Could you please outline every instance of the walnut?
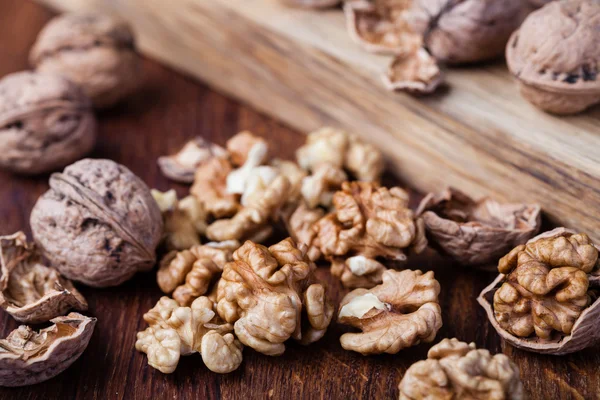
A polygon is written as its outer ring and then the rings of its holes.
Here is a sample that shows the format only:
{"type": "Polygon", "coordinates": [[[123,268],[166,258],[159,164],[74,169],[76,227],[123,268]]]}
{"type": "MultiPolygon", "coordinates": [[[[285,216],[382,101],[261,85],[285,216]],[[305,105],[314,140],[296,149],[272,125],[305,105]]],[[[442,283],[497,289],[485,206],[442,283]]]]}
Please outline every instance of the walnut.
{"type": "Polygon", "coordinates": [[[490,198],[486,198],[476,201],[452,187],[438,194],[429,194],[422,201],[417,212],[424,222],[429,242],[443,254],[448,255],[462,265],[473,266],[483,269],[495,269],[494,265],[498,259],[514,247],[527,241],[538,232],[541,222],[541,207],[536,204],[500,203],[490,198]]]}
{"type": "Polygon", "coordinates": [[[226,158],[215,157],[208,160],[197,169],[195,175],[195,179],[190,191],[192,195],[196,198],[202,208],[210,215],[219,218],[230,216],[236,213],[240,206],[238,196],[227,192],[227,177],[233,169],[231,163],[226,158]]]}
{"type": "Polygon", "coordinates": [[[497,279],[482,292],[478,300],[485,309],[492,324],[502,337],[515,346],[531,351],[553,354],[565,354],[577,351],[592,345],[600,338],[600,334],[595,327],[600,314],[600,304],[597,300],[600,266],[598,262],[598,250],[586,234],[579,234],[563,228],[558,228],[531,239],[527,244],[518,246],[499,261],[498,268],[500,274],[497,279]]]}
{"type": "Polygon", "coordinates": [[[513,33],[506,48],[506,58],[510,70],[518,79],[523,96],[536,106],[547,112],[558,114],[572,114],[580,112],[600,101],[600,47],[598,43],[600,39],[600,5],[597,1],[577,0],[552,1],[542,8],[530,14],[517,31],[513,33]]]}
{"type": "Polygon", "coordinates": [[[301,196],[301,192],[304,178],[307,176],[307,172],[294,162],[279,159],[275,159],[271,162],[271,166],[275,168],[278,173],[286,177],[290,184],[287,203],[297,203],[297,202],[301,196]]]}
{"type": "Polygon", "coordinates": [[[387,270],[382,275],[382,284],[371,289],[356,289],[345,296],[340,303],[338,322],[361,330],[363,333],[346,333],[339,338],[343,349],[359,352],[364,355],[385,353],[394,354],[405,348],[424,342],[432,342],[442,325],[441,309],[438,303],[440,286],[431,271],[424,274],[420,271],[405,270],[401,271],[387,270]]]}
{"type": "Polygon", "coordinates": [[[61,173],[54,173],[50,179],[50,190],[40,197],[32,210],[30,222],[34,239],[45,257],[66,277],[91,286],[102,287],[118,285],[132,277],[136,272],[150,270],[156,259],[155,250],[160,240],[163,227],[161,213],[148,188],[141,180],[125,167],[109,160],[85,159],[69,166],[61,173]]]}
{"type": "Polygon", "coordinates": [[[2,275],[0,279],[0,306],[18,321],[33,324],[45,322],[62,315],[72,308],[84,312],[87,308],[87,302],[69,281],[65,279],[54,269],[43,264],[41,258],[33,244],[27,243],[25,234],[21,231],[12,235],[0,237],[0,263],[2,275]]]}
{"type": "Polygon", "coordinates": [[[444,339],[429,350],[427,359],[413,364],[407,371],[399,385],[400,395],[400,400],[423,399],[470,399],[475,400],[502,399],[521,400],[526,398],[523,386],[521,382],[518,368],[505,354],[497,354],[492,356],[488,350],[477,350],[474,343],[469,344],[462,342],[455,339],[444,339]]]}
{"type": "MultiPolygon", "coordinates": [[[[244,164],[239,168],[229,173],[226,179],[226,189],[228,194],[243,194],[245,191],[250,177],[254,174],[256,169],[264,163],[266,159],[268,151],[268,147],[264,141],[258,141],[252,145],[252,146],[248,152],[244,164]]],[[[231,153],[233,158],[234,153],[231,153]]]]}
{"type": "Polygon", "coordinates": [[[413,0],[413,7],[410,13],[411,26],[414,31],[423,35],[424,46],[435,59],[446,63],[457,64],[478,62],[500,57],[512,32],[517,29],[530,8],[526,1],[520,0],[504,0],[500,6],[496,0],[413,0]]]}
{"type": "Polygon", "coordinates": [[[0,82],[0,134],[3,138],[0,142],[0,167],[19,173],[34,174],[54,171],[74,162],[92,150],[96,139],[96,121],[89,100],[77,86],[63,78],[45,73],[19,72],[5,76],[0,82]]]}
{"type": "Polygon", "coordinates": [[[92,335],[96,320],[77,313],[70,313],[69,315],[55,318],[50,321],[53,325],[38,332],[33,331],[30,327],[23,325],[11,332],[7,338],[0,340],[0,386],[13,387],[32,385],[52,378],[67,369],[72,363],[76,361],[86,348],[92,335]]]}
{"type": "Polygon", "coordinates": [[[323,336],[331,320],[333,308],[328,299],[325,288],[316,279],[314,275],[315,265],[307,258],[305,246],[296,246],[292,239],[288,238],[268,248],[264,246],[248,241],[233,254],[234,261],[225,265],[222,277],[219,282],[217,295],[218,303],[217,309],[220,316],[226,321],[234,324],[235,333],[241,342],[266,355],[281,355],[285,350],[284,342],[292,338],[304,344],[312,343],[323,336]]]}
{"type": "Polygon", "coordinates": [[[256,165],[260,165],[267,161],[268,147],[266,140],[255,135],[249,131],[242,131],[235,135],[227,141],[226,146],[231,162],[236,166],[242,166],[247,162],[251,152],[255,152],[251,157],[255,157],[254,161],[256,165]],[[254,149],[255,145],[260,150],[254,149]]]}
{"type": "Polygon", "coordinates": [[[141,61],[136,53],[133,33],[125,22],[109,15],[82,13],[80,14],[65,14],[55,18],[42,29],[30,53],[30,63],[39,72],[45,72],[63,76],[80,85],[97,107],[107,107],[113,105],[130,93],[137,87],[141,77],[141,61]]]}
{"type": "Polygon", "coordinates": [[[308,250],[307,254],[312,261],[319,259],[321,255],[319,249],[312,245],[317,233],[313,227],[325,214],[324,210],[320,208],[310,208],[305,202],[301,202],[291,211],[289,216],[284,216],[283,218],[286,228],[286,230],[290,236],[296,243],[308,246],[308,250]]]}
{"type": "Polygon", "coordinates": [[[421,220],[415,220],[413,212],[408,207],[408,193],[397,187],[389,189],[381,187],[374,183],[360,182],[345,182],[341,191],[336,193],[333,202],[336,210],[318,221],[314,226],[317,236],[312,242],[328,260],[332,261],[332,274],[342,279],[342,283],[347,287],[372,287],[381,282],[383,267],[376,259],[380,258],[384,259],[406,261],[405,251],[409,249],[419,254],[427,245],[421,220]]]}
{"type": "Polygon", "coordinates": [[[185,144],[181,150],[174,155],[159,157],[158,164],[163,175],[172,180],[182,183],[193,183],[196,169],[204,162],[214,157],[226,158],[228,155],[227,151],[221,146],[211,143],[200,137],[196,137],[185,144]]]}
{"type": "Polygon", "coordinates": [[[157,281],[162,291],[167,294],[173,293],[173,297],[180,305],[187,306],[191,304],[193,300],[207,293],[211,284],[215,281],[215,278],[219,278],[225,264],[232,260],[233,251],[240,247],[238,241],[227,241],[219,243],[213,242],[202,245],[196,245],[187,250],[178,252],[174,251],[167,254],[161,261],[159,270],[157,274],[157,281]]]}
{"type": "Polygon", "coordinates": [[[279,0],[284,4],[289,6],[301,8],[316,9],[327,8],[335,6],[339,4],[343,0],[279,0]]]}
{"type": "Polygon", "coordinates": [[[205,363],[210,370],[220,373],[230,372],[238,368],[242,360],[242,345],[231,336],[232,326],[221,322],[213,310],[214,303],[206,297],[199,297],[188,307],[180,307],[176,301],[167,297],[162,297],[153,309],[149,310],[144,316],[144,320],[148,323],[149,327],[145,330],[137,334],[136,350],[147,354],[149,365],[166,374],[174,372],[181,356],[185,356],[206,351],[202,356],[205,363]],[[213,336],[218,334],[220,338],[213,336]]]}
{"type": "Polygon", "coordinates": [[[331,164],[326,163],[314,167],[312,174],[304,178],[302,182],[301,191],[302,197],[310,208],[314,208],[321,206],[328,208],[332,205],[333,197],[335,192],[340,189],[343,183],[348,180],[346,173],[341,169],[331,164]]]}
{"type": "Polygon", "coordinates": [[[434,92],[443,80],[443,75],[435,59],[423,48],[419,48],[417,51],[405,56],[395,58],[382,76],[384,86],[389,90],[403,90],[415,94],[426,94],[434,92]]]}

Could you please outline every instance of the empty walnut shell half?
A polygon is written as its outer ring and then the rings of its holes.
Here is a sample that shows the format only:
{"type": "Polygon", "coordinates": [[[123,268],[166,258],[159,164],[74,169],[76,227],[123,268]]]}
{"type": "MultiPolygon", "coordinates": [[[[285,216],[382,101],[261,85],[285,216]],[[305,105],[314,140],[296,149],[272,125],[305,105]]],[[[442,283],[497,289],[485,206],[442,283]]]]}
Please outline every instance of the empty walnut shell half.
{"type": "Polygon", "coordinates": [[[96,322],[96,318],[87,317],[77,313],[71,313],[66,316],[56,318],[51,321],[54,325],[36,332],[27,326],[23,325],[11,332],[7,338],[0,340],[0,386],[15,387],[31,385],[45,381],[52,378],[65,370],[78,359],[86,348],[92,335],[96,322]]]}
{"type": "Polygon", "coordinates": [[[497,0],[414,0],[410,16],[412,28],[423,36],[424,45],[429,51],[433,57],[442,62],[454,64],[479,62],[502,56],[506,44],[513,31],[518,28],[521,22],[530,8],[526,1],[520,0],[506,0],[499,3],[497,0]]]}
{"type": "Polygon", "coordinates": [[[93,148],[96,138],[96,121],[89,99],[78,86],[63,78],[45,73],[19,72],[8,75],[0,81],[0,155],[0,166],[17,173],[36,174],[57,170],[81,158],[93,148]]]}
{"type": "Polygon", "coordinates": [[[33,244],[27,243],[25,234],[21,232],[12,235],[0,237],[0,263],[2,275],[0,279],[0,306],[18,321],[32,324],[46,322],[65,313],[72,308],[82,311],[87,310],[87,303],[83,297],[68,280],[64,278],[53,268],[44,265],[33,244]]]}
{"type": "Polygon", "coordinates": [[[483,269],[494,270],[498,259],[516,246],[524,243],[536,234],[540,228],[541,218],[541,209],[539,205],[531,204],[503,203],[487,198],[476,201],[452,187],[438,194],[429,194],[422,201],[417,211],[417,215],[421,217],[424,222],[429,243],[443,254],[447,255],[463,265],[468,266],[473,266],[483,269]]]}
{"type": "Polygon", "coordinates": [[[600,23],[600,2],[581,0],[552,1],[542,8],[530,14],[523,23],[520,29],[513,34],[506,48],[506,56],[509,69],[519,80],[522,94],[530,102],[545,111],[557,114],[572,114],[580,112],[600,101],[600,23]]]}
{"type": "Polygon", "coordinates": [[[518,246],[500,260],[498,267],[500,274],[492,283],[481,292],[478,301],[485,310],[492,325],[501,337],[514,346],[529,351],[557,355],[572,353],[591,346],[600,340],[600,331],[597,327],[600,316],[600,302],[598,298],[600,283],[600,265],[598,261],[598,249],[585,234],[579,234],[564,228],[557,229],[541,234],[522,245],[518,246]]]}
{"type": "Polygon", "coordinates": [[[63,15],[53,19],[42,29],[31,51],[30,62],[37,71],[61,75],[80,85],[91,99],[96,107],[107,107],[113,105],[134,90],[138,85],[141,75],[141,62],[135,50],[135,42],[133,34],[127,23],[115,17],[96,13],[77,13],[63,15]]]}
{"type": "Polygon", "coordinates": [[[66,277],[94,287],[116,286],[129,279],[137,272],[152,269],[156,259],[155,250],[161,238],[163,225],[160,209],[144,182],[125,167],[109,160],[85,159],[69,166],[61,173],[54,173],[50,179],[50,190],[40,197],[32,210],[30,222],[34,239],[46,258],[66,277]]]}

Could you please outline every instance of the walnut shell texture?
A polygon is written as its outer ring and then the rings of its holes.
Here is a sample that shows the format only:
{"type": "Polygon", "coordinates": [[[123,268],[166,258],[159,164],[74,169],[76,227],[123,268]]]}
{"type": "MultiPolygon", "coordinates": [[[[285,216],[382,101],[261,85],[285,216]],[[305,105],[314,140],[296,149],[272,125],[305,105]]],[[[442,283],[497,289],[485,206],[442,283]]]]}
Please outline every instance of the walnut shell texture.
{"type": "Polygon", "coordinates": [[[135,50],[135,41],[132,31],[125,22],[112,16],[94,13],[73,13],[57,17],[48,23],[40,33],[30,53],[30,63],[38,71],[61,75],[80,85],[92,100],[96,107],[107,107],[116,103],[131,92],[137,87],[141,77],[141,62],[135,50]]]}
{"type": "Polygon", "coordinates": [[[6,76],[0,82],[0,156],[0,166],[18,173],[35,174],[57,170],[81,158],[93,148],[96,138],[96,120],[88,98],[79,87],[64,78],[44,73],[18,72],[6,76]]]}
{"type": "Polygon", "coordinates": [[[109,160],[84,159],[66,168],[63,173],[53,174],[50,179],[50,190],[40,197],[32,210],[30,222],[35,242],[55,267],[66,277],[94,287],[116,286],[129,279],[137,272],[151,269],[156,259],[155,250],[161,238],[163,225],[160,209],[143,181],[123,166],[109,160]]]}
{"type": "Polygon", "coordinates": [[[45,381],[61,373],[77,360],[86,348],[92,335],[96,322],[96,318],[87,317],[77,313],[71,313],[66,316],[56,318],[51,321],[54,325],[44,329],[37,333],[27,326],[22,325],[11,333],[7,338],[0,340],[0,386],[15,387],[31,385],[45,381]]]}

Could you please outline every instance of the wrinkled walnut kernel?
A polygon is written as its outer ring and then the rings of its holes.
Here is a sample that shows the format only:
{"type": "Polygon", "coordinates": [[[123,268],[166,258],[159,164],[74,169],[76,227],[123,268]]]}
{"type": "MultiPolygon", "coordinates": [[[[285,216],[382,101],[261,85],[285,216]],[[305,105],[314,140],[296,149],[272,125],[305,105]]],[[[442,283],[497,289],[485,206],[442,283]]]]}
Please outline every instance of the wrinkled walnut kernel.
{"type": "Polygon", "coordinates": [[[197,227],[202,227],[206,228],[206,223],[207,215],[201,213],[199,208],[195,209],[196,212],[195,217],[201,220],[193,220],[191,215],[186,212],[186,210],[180,208],[176,193],[173,189],[165,193],[152,189],[151,192],[153,197],[159,206],[163,217],[164,228],[163,233],[163,242],[167,250],[184,250],[196,245],[200,245],[200,239],[197,227]]]}
{"type": "Polygon", "coordinates": [[[183,183],[193,183],[196,170],[201,164],[214,157],[219,157],[223,158],[227,157],[227,151],[222,147],[207,141],[201,137],[196,137],[188,142],[174,155],[159,157],[158,164],[163,175],[172,180],[183,183]]]}
{"type": "Polygon", "coordinates": [[[401,90],[416,94],[423,94],[432,93],[443,82],[443,75],[435,59],[424,48],[420,48],[410,55],[395,58],[389,66],[387,71],[382,77],[385,87],[389,90],[401,90]]]}
{"type": "Polygon", "coordinates": [[[216,157],[210,159],[204,163],[196,170],[194,183],[191,188],[190,192],[197,200],[205,211],[216,218],[221,218],[230,216],[236,213],[240,206],[238,196],[227,192],[227,177],[233,169],[231,163],[225,158],[216,157]]]}

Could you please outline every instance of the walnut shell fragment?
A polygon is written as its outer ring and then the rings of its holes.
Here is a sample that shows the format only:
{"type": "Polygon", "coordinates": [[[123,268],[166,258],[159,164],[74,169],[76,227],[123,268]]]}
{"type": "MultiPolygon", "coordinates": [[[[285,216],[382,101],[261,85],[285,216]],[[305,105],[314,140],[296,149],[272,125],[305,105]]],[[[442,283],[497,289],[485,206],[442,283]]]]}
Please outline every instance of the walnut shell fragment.
{"type": "Polygon", "coordinates": [[[80,85],[93,102],[96,107],[107,107],[116,103],[137,88],[141,78],[141,62],[135,50],[135,42],[133,34],[127,23],[113,16],[94,13],[76,13],[72,14],[64,14],[51,20],[40,32],[30,54],[30,63],[37,71],[63,76],[80,85]]]}
{"type": "Polygon", "coordinates": [[[27,326],[23,325],[11,332],[7,338],[0,340],[0,386],[13,387],[32,385],[52,378],[67,369],[71,364],[77,360],[87,347],[96,323],[96,318],[87,317],[77,313],[70,313],[69,315],[55,318],[51,321],[54,325],[36,332],[27,326]]]}
{"type": "Polygon", "coordinates": [[[227,157],[227,151],[221,146],[211,143],[201,137],[197,137],[187,142],[176,154],[168,156],[159,157],[158,164],[163,175],[174,181],[182,183],[193,183],[196,169],[204,162],[214,157],[219,157],[223,158],[227,157]]]}
{"type": "Polygon", "coordinates": [[[61,77],[43,73],[17,72],[6,76],[0,80],[0,143],[0,166],[17,173],[36,174],[57,170],[79,159],[92,150],[96,140],[97,123],[89,99],[78,86],[61,77]]]}
{"type": "Polygon", "coordinates": [[[516,246],[524,243],[537,233],[541,224],[541,209],[539,205],[533,204],[501,203],[489,198],[484,198],[476,202],[465,194],[453,188],[449,188],[438,194],[431,193],[424,198],[418,208],[417,213],[424,222],[427,236],[429,243],[443,254],[448,255],[462,265],[477,267],[483,269],[494,269],[498,259],[516,246]]]}
{"type": "Polygon", "coordinates": [[[129,279],[137,272],[152,269],[156,259],[155,250],[161,238],[163,226],[160,210],[144,182],[125,167],[109,160],[85,159],[69,166],[61,173],[54,173],[50,179],[50,189],[39,198],[32,211],[30,221],[33,236],[42,253],[65,277],[96,287],[116,286],[129,279]]]}
{"type": "Polygon", "coordinates": [[[600,317],[600,303],[598,297],[600,282],[600,265],[598,261],[598,249],[585,234],[579,234],[564,228],[558,228],[534,237],[524,245],[518,246],[499,261],[498,268],[500,275],[478,296],[478,301],[486,311],[488,318],[499,335],[515,347],[534,352],[561,355],[578,351],[593,345],[600,339],[600,333],[596,326],[600,317]]]}
{"type": "Polygon", "coordinates": [[[484,349],[476,349],[474,343],[468,344],[454,339],[444,339],[429,350],[427,359],[415,363],[408,369],[399,385],[400,395],[399,400],[428,399],[463,399],[482,400],[495,399],[522,400],[526,398],[525,392],[520,377],[518,367],[504,354],[491,355],[489,351],[484,349]]]}
{"type": "Polygon", "coordinates": [[[292,338],[306,345],[319,340],[325,333],[333,315],[333,307],[329,301],[325,287],[319,283],[314,275],[315,265],[307,258],[305,246],[298,246],[289,238],[268,248],[248,240],[244,245],[234,252],[233,261],[225,265],[222,277],[218,285],[217,297],[218,301],[217,309],[220,316],[226,321],[234,324],[235,333],[242,343],[264,354],[275,356],[280,355],[285,351],[285,341],[292,338]]]}
{"type": "Polygon", "coordinates": [[[0,237],[0,263],[2,275],[0,279],[0,306],[15,319],[21,322],[33,324],[42,323],[64,314],[70,309],[81,311],[87,310],[87,303],[85,299],[69,281],[61,276],[56,270],[43,264],[41,258],[33,244],[27,243],[25,234],[21,231],[12,235],[0,237]]]}
{"type": "Polygon", "coordinates": [[[398,57],[393,60],[385,74],[381,75],[385,87],[389,90],[400,90],[415,94],[426,94],[434,92],[443,80],[443,75],[435,59],[424,48],[420,48],[409,56],[398,57]]]}
{"type": "Polygon", "coordinates": [[[340,303],[338,322],[361,330],[363,333],[346,333],[339,338],[343,349],[359,352],[364,355],[385,353],[394,354],[405,348],[424,342],[432,342],[442,325],[441,309],[438,302],[440,286],[431,271],[424,274],[420,271],[405,270],[401,271],[387,270],[382,275],[382,284],[371,289],[357,289],[347,294],[340,303]]]}
{"type": "Polygon", "coordinates": [[[517,31],[513,33],[506,48],[506,56],[509,69],[519,82],[522,94],[526,99],[544,111],[557,114],[572,114],[580,112],[600,101],[600,33],[600,3],[596,1],[576,0],[552,1],[542,8],[530,14],[517,31]]]}

